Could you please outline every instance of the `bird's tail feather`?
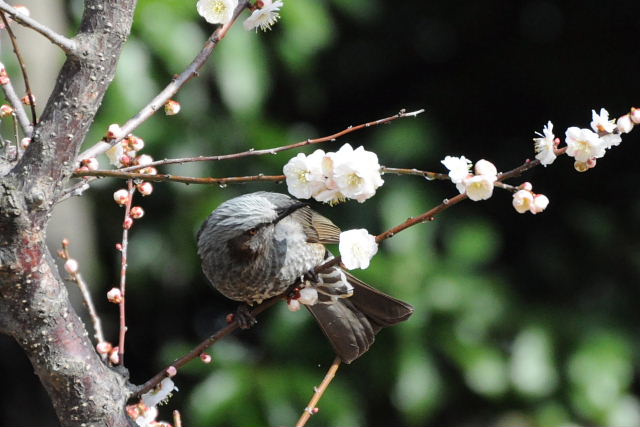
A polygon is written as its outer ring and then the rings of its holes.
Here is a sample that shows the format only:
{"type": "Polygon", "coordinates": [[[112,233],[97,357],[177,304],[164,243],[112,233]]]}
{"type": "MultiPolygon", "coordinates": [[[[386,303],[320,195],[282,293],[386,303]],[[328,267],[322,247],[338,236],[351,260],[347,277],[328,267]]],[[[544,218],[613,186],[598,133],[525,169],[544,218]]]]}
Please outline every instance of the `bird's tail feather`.
{"type": "Polygon", "coordinates": [[[366,352],[374,342],[375,336],[382,328],[393,325],[407,319],[413,312],[413,307],[407,303],[394,298],[375,289],[341,269],[336,267],[332,270],[319,274],[320,283],[318,284],[319,300],[317,304],[310,306],[306,306],[311,312],[329,340],[338,356],[346,363],[350,363],[366,352]],[[333,280],[336,276],[347,279],[346,285],[342,280],[333,280]],[[339,295],[342,289],[347,289],[348,293],[339,295]],[[337,290],[332,293],[332,288],[337,290]]]}

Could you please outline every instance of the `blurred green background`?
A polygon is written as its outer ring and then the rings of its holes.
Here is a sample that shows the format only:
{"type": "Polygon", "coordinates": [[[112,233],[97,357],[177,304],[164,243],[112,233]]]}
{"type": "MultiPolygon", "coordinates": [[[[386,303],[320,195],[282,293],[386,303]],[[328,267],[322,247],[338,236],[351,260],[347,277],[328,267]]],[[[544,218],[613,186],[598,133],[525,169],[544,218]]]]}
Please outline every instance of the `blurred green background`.
{"type": "MultiPolygon", "coordinates": [[[[564,157],[511,183],[533,182],[534,191],[546,194],[552,202],[541,215],[518,215],[511,206],[511,194],[499,190],[489,202],[466,202],[442,214],[436,221],[411,228],[384,243],[369,269],[356,275],[416,307],[411,320],[381,333],[371,351],[351,365],[342,367],[309,426],[453,426],[490,425],[495,426],[640,425],[638,302],[640,269],[638,167],[640,132],[637,128],[588,173],[575,173],[572,161],[564,157]]],[[[183,112],[170,118],[158,113],[136,131],[148,145],[144,152],[158,158],[221,154],[278,146],[331,133],[353,125],[394,114],[402,108],[427,110],[421,116],[358,132],[320,148],[336,151],[345,141],[377,152],[382,165],[441,171],[445,154],[490,159],[504,172],[534,156],[531,138],[551,119],[559,137],[568,126],[588,127],[592,110],[606,107],[614,118],[639,105],[640,14],[633,2],[559,1],[443,1],[285,0],[281,21],[271,32],[256,34],[235,26],[198,77],[177,94],[183,112]]],[[[125,358],[133,383],[141,383],[224,324],[225,315],[236,307],[210,288],[200,270],[193,236],[203,220],[222,200],[261,189],[286,192],[284,184],[245,184],[225,187],[158,183],[152,196],[135,201],[147,212],[131,231],[128,285],[128,345],[125,358]]],[[[307,312],[290,313],[284,303],[259,318],[258,327],[235,334],[211,348],[212,365],[194,361],[175,378],[180,390],[161,411],[161,419],[170,419],[171,409],[181,409],[185,426],[242,425],[293,425],[334,357],[327,342],[307,312]]],[[[192,60],[212,30],[196,13],[194,0],[139,0],[133,32],[122,55],[117,75],[84,147],[97,142],[111,123],[124,123],[192,60]]],[[[66,236],[92,290],[109,338],[117,340],[117,309],[102,296],[118,281],[119,261],[114,244],[120,240],[122,213],[110,196],[124,182],[104,179],[82,197],[60,206],[49,230],[53,251],[66,236]]],[[[313,206],[344,229],[363,227],[376,234],[457,194],[452,184],[386,174],[384,186],[365,204],[350,202],[333,208],[313,202],[313,206]]],[[[1,402],[4,425],[55,425],[54,412],[28,361],[11,339],[0,337],[0,374],[5,382],[1,402]],[[30,401],[28,413],[15,410],[30,401]]],[[[297,150],[276,155],[213,163],[195,163],[162,168],[167,173],[191,176],[228,176],[278,173],[297,150]]],[[[45,22],[57,18],[60,31],[74,31],[83,2],[61,0],[53,12],[43,13],[44,1],[30,1],[32,16],[45,22]]],[[[2,59],[12,71],[16,68],[5,40],[2,59]]],[[[55,53],[44,87],[64,58],[55,53]]]]}

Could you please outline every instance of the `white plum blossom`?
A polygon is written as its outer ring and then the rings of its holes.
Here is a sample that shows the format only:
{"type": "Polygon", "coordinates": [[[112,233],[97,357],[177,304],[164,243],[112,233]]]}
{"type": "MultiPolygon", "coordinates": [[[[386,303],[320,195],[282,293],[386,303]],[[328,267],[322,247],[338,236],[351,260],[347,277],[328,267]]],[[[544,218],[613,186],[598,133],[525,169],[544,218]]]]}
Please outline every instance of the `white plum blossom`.
{"type": "Polygon", "coordinates": [[[535,158],[539,160],[542,165],[546,167],[548,165],[554,162],[556,158],[555,150],[555,136],[553,133],[553,125],[551,121],[548,122],[543,129],[543,134],[536,132],[540,137],[536,138],[533,138],[534,143],[534,147],[536,154],[535,158]]]}
{"type": "Polygon", "coordinates": [[[371,258],[378,252],[378,246],[374,236],[369,234],[366,229],[355,229],[340,233],[339,244],[339,251],[341,256],[342,262],[346,268],[350,270],[358,268],[365,269],[369,266],[371,258]]]}
{"type": "Polygon", "coordinates": [[[606,144],[597,134],[588,129],[581,129],[577,127],[571,127],[566,130],[565,140],[567,147],[567,155],[574,157],[577,162],[586,162],[590,159],[603,157],[605,153],[606,144]]]}
{"type": "Polygon", "coordinates": [[[361,146],[354,150],[349,144],[344,144],[340,149],[332,158],[333,168],[333,179],[338,189],[345,197],[354,199],[361,203],[373,196],[377,190],[384,182],[380,174],[380,167],[377,156],[374,152],[367,151],[361,146]]]}
{"type": "Polygon", "coordinates": [[[279,9],[283,6],[283,2],[279,0],[274,2],[271,0],[262,0],[262,8],[254,10],[250,16],[244,21],[243,25],[246,30],[256,29],[256,33],[259,27],[263,31],[270,30],[273,25],[277,22],[280,17],[279,13],[279,9]]]}
{"type": "Polygon", "coordinates": [[[485,200],[490,198],[493,194],[494,184],[496,180],[496,176],[492,175],[474,175],[466,178],[461,182],[469,199],[473,201],[485,200]]]}
{"type": "Polygon", "coordinates": [[[137,417],[135,419],[136,424],[140,427],[151,427],[156,422],[156,418],[158,415],[158,409],[154,406],[152,407],[146,407],[144,411],[137,417]]]}
{"type": "Polygon", "coordinates": [[[291,159],[283,168],[283,172],[286,178],[287,187],[290,194],[298,198],[307,199],[322,191],[325,187],[321,163],[325,154],[323,150],[317,150],[307,157],[304,153],[300,153],[291,159]]]}
{"type": "Polygon", "coordinates": [[[122,142],[119,142],[107,150],[105,153],[110,162],[114,166],[119,167],[123,166],[121,160],[125,153],[124,147],[122,142]]]}
{"type": "Polygon", "coordinates": [[[163,402],[170,397],[173,391],[178,390],[173,381],[169,378],[165,378],[158,385],[148,392],[143,394],[141,398],[141,401],[150,408],[154,407],[163,402]]]}
{"type": "Polygon", "coordinates": [[[441,162],[449,171],[448,175],[453,183],[456,184],[461,183],[470,173],[472,162],[464,156],[457,157],[451,156],[447,156],[441,162]]]}
{"type": "Polygon", "coordinates": [[[609,120],[609,114],[607,110],[602,107],[599,114],[594,110],[592,110],[592,121],[590,124],[594,132],[599,133],[613,133],[616,127],[614,123],[616,120],[609,120]]]}
{"type": "Polygon", "coordinates": [[[196,5],[198,13],[208,22],[212,24],[225,24],[230,21],[238,4],[238,0],[199,0],[196,5]]]}
{"type": "Polygon", "coordinates": [[[514,193],[512,202],[513,206],[517,212],[522,214],[530,210],[533,205],[534,198],[531,192],[523,189],[514,193]]]}

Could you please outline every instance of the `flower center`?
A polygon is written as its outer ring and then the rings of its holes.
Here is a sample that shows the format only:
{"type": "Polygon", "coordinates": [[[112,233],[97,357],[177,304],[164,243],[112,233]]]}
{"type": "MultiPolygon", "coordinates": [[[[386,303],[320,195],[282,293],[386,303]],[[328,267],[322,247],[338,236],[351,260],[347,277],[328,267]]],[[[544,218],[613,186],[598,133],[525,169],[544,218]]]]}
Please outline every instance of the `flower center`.
{"type": "Polygon", "coordinates": [[[212,9],[215,14],[219,15],[223,14],[226,10],[227,8],[223,0],[217,0],[213,2],[212,9]]]}
{"type": "Polygon", "coordinates": [[[347,184],[350,186],[357,186],[361,185],[364,180],[355,173],[353,173],[349,175],[347,179],[347,184]]]}
{"type": "Polygon", "coordinates": [[[302,170],[298,172],[298,180],[303,183],[307,183],[309,182],[309,178],[310,172],[307,170],[302,170]]]}

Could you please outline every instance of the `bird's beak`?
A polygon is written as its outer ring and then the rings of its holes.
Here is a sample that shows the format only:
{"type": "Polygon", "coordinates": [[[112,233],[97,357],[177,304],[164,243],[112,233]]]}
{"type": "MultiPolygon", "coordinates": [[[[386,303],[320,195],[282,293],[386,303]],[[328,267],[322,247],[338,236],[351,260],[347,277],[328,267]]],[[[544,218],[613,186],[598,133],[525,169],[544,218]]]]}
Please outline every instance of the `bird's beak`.
{"type": "Polygon", "coordinates": [[[288,207],[280,209],[277,210],[278,214],[276,218],[273,222],[274,226],[276,224],[284,218],[301,208],[307,206],[307,204],[302,202],[296,201],[294,204],[288,207]]]}

